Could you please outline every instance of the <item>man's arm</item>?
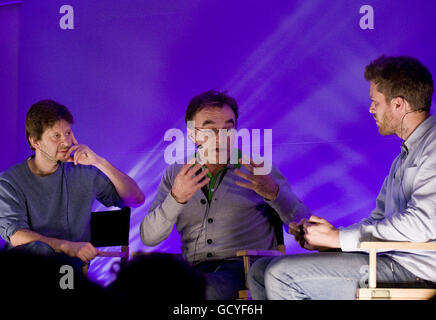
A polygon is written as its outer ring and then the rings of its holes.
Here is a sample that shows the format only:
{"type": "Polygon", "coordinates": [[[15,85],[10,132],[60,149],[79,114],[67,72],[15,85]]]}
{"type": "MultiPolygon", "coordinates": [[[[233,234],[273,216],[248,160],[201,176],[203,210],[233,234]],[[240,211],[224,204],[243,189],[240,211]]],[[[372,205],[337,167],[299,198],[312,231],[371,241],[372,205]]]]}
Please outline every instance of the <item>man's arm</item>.
{"type": "Polygon", "coordinates": [[[384,218],[385,207],[386,187],[388,178],[386,177],[376,200],[376,207],[368,218],[363,219],[359,222],[347,228],[336,228],[325,219],[315,216],[311,216],[309,220],[304,220],[297,226],[301,226],[303,230],[299,230],[295,231],[300,239],[300,245],[309,250],[329,251],[332,249],[340,249],[343,251],[359,251],[358,245],[361,241],[360,229],[364,226],[368,226],[376,224],[380,220],[384,218]]]}
{"type": "Polygon", "coordinates": [[[369,217],[363,219],[357,223],[354,224],[347,227],[339,227],[339,237],[342,251],[366,251],[366,250],[358,248],[360,242],[365,241],[362,237],[361,229],[365,226],[369,226],[374,225],[380,220],[384,219],[385,211],[385,206],[386,192],[388,177],[385,177],[384,181],[380,191],[376,199],[376,207],[371,213],[369,217]]]}
{"type": "Polygon", "coordinates": [[[145,200],[145,196],[138,186],[134,180],[127,175],[123,173],[110,164],[106,159],[101,158],[95,166],[107,176],[114,186],[117,192],[122,199],[125,204],[130,207],[138,207],[142,205],[145,200]]]}
{"type": "Polygon", "coordinates": [[[377,221],[370,225],[363,225],[360,229],[362,241],[372,241],[375,239],[379,240],[400,241],[425,242],[436,239],[436,212],[435,208],[436,200],[436,172],[433,168],[432,170],[420,170],[416,175],[413,183],[414,189],[405,209],[401,212],[396,213],[377,221]]]}
{"type": "MultiPolygon", "coordinates": [[[[404,173],[401,179],[401,185],[398,187],[400,196],[404,196],[407,203],[403,209],[388,216],[372,214],[372,221],[349,227],[340,230],[340,238],[343,251],[358,251],[357,247],[361,241],[400,241],[423,242],[431,241],[436,239],[436,212],[435,208],[436,202],[436,138],[429,139],[418,158],[414,159],[414,166],[404,169],[404,173]]],[[[386,193],[386,180],[378,199],[384,202],[386,193]]]]}
{"type": "Polygon", "coordinates": [[[74,162],[74,164],[91,165],[95,166],[107,176],[114,186],[117,192],[123,201],[125,205],[132,207],[139,207],[145,202],[145,196],[134,180],[113,166],[105,159],[99,156],[86,145],[79,144],[73,134],[73,145],[68,151],[65,157],[66,157],[67,161],[74,162]],[[72,152],[74,152],[74,156],[71,157],[72,152]]]}
{"type": "Polygon", "coordinates": [[[185,164],[180,170],[175,178],[174,166],[169,167],[165,172],[160,183],[156,197],[153,201],[148,213],[144,218],[140,226],[140,235],[144,244],[148,246],[155,246],[167,238],[171,232],[173,227],[184,207],[186,202],[200,189],[210,181],[207,175],[208,170],[203,168],[203,172],[194,177],[195,172],[201,169],[202,165],[198,164],[194,166],[191,164],[185,164]]]}
{"type": "Polygon", "coordinates": [[[74,257],[80,258],[83,262],[87,263],[100,253],[91,243],[87,242],[75,242],[44,236],[36,232],[26,229],[19,229],[12,235],[9,238],[11,245],[15,247],[20,245],[24,245],[36,241],[40,241],[45,243],[49,245],[55,252],[60,253],[64,253],[69,256],[74,257]]]}
{"type": "MultiPolygon", "coordinates": [[[[337,229],[332,226],[326,221],[311,218],[315,224],[308,224],[305,235],[306,241],[312,245],[325,246],[333,248],[340,248],[344,251],[367,251],[358,247],[361,241],[404,241],[421,242],[434,241],[436,238],[436,213],[435,209],[436,189],[436,171],[433,169],[430,170],[422,169],[417,172],[413,183],[414,189],[405,209],[401,212],[395,213],[388,217],[382,216],[377,209],[372,213],[370,219],[363,219],[361,222],[346,228],[337,229]]],[[[385,188],[385,184],[378,198],[378,206],[380,205],[379,201],[384,200],[385,188]]]]}

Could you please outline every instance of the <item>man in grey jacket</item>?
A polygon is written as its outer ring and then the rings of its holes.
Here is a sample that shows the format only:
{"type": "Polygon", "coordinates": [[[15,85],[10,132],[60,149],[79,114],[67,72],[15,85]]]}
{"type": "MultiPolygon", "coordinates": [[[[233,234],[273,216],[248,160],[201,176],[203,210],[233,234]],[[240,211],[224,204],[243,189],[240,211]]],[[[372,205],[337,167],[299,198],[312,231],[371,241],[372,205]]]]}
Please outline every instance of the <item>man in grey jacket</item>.
{"type": "MultiPolygon", "coordinates": [[[[373,115],[381,135],[397,135],[402,141],[400,154],[394,161],[376,200],[376,206],[370,217],[348,227],[337,229],[324,219],[315,216],[292,227],[292,232],[303,247],[312,250],[324,251],[334,249],[340,249],[344,252],[324,252],[313,254],[287,256],[272,260],[258,260],[251,269],[248,280],[252,295],[255,299],[285,299],[289,300],[310,299],[354,299],[358,288],[367,277],[368,255],[358,248],[361,241],[397,241],[436,242],[436,117],[429,114],[433,91],[433,82],[431,74],[418,60],[410,57],[388,57],[382,56],[369,64],[365,70],[365,77],[370,83],[370,92],[371,104],[369,112],[373,115]]],[[[436,251],[391,251],[381,253],[377,260],[377,282],[393,286],[435,287],[436,277],[436,251]]]]}
{"type": "Polygon", "coordinates": [[[208,283],[206,299],[233,299],[237,297],[237,292],[244,287],[243,262],[235,255],[238,249],[256,249],[263,250],[274,249],[277,245],[270,219],[269,208],[273,208],[285,224],[310,216],[310,212],[292,192],[286,180],[278,170],[273,166],[270,174],[254,174],[259,165],[251,161],[242,165],[230,162],[231,144],[227,142],[223,148],[222,131],[226,133],[236,128],[238,116],[238,107],[236,101],[224,93],[215,91],[209,91],[193,98],[187,108],[185,122],[194,121],[195,125],[188,132],[191,138],[200,149],[205,146],[208,137],[219,135],[217,140],[209,142],[209,150],[214,152],[217,160],[224,152],[227,160],[223,163],[219,161],[204,161],[197,152],[196,161],[185,164],[173,164],[168,167],[161,181],[158,192],[146,216],[141,223],[140,230],[142,241],[149,246],[155,246],[167,238],[175,224],[181,236],[183,256],[206,276],[208,283]]]}

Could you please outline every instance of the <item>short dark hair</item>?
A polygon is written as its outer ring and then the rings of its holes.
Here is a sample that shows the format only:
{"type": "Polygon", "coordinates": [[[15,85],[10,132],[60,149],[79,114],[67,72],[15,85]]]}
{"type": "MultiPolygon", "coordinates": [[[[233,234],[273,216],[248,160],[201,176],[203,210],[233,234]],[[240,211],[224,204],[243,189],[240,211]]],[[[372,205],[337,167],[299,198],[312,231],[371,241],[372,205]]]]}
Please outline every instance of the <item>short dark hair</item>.
{"type": "Polygon", "coordinates": [[[238,115],[238,106],[236,100],[225,93],[227,92],[221,92],[213,90],[208,91],[203,93],[192,98],[187,108],[185,115],[185,122],[192,120],[197,112],[207,107],[217,107],[221,108],[227,105],[231,108],[235,115],[235,120],[237,123],[238,115]]]}
{"type": "Polygon", "coordinates": [[[432,76],[428,69],[419,61],[415,58],[406,56],[388,57],[383,55],[366,66],[364,74],[366,80],[374,82],[378,87],[378,91],[384,94],[387,102],[396,97],[402,97],[410,103],[412,110],[417,111],[421,110],[428,113],[430,110],[433,91],[433,83],[432,76]]]}
{"type": "Polygon", "coordinates": [[[56,121],[61,120],[65,120],[70,124],[74,124],[74,119],[72,115],[68,109],[63,105],[59,103],[52,100],[41,100],[31,106],[27,113],[26,118],[25,125],[26,137],[31,150],[35,150],[31,144],[29,138],[33,137],[40,140],[44,131],[48,128],[50,128],[54,125],[56,121]]]}

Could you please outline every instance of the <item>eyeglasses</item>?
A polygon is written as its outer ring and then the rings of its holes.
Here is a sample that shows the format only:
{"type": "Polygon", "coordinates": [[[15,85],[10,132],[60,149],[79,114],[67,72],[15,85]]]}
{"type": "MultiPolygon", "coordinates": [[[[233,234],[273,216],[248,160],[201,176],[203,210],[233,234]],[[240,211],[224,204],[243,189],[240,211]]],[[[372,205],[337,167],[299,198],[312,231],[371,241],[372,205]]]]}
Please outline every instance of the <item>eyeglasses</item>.
{"type": "Polygon", "coordinates": [[[212,133],[216,136],[218,136],[220,133],[220,131],[225,134],[229,133],[232,130],[234,130],[234,128],[219,128],[221,129],[213,128],[197,128],[197,127],[194,129],[206,135],[211,135],[212,133]]]}

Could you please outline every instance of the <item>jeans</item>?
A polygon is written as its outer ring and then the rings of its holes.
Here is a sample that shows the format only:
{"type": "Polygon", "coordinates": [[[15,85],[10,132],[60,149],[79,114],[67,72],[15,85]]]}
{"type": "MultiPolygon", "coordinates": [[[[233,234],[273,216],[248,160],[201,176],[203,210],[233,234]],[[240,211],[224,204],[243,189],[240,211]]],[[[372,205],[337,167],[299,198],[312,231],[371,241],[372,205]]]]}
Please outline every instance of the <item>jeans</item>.
{"type": "Polygon", "coordinates": [[[207,281],[206,296],[206,300],[235,300],[238,296],[238,291],[244,289],[245,285],[245,280],[244,269],[242,260],[220,260],[218,261],[207,261],[194,266],[194,268],[201,272],[205,275],[207,281]]]}
{"type": "MultiPolygon", "coordinates": [[[[364,253],[325,252],[321,253],[290,255],[273,258],[264,258],[255,262],[251,268],[247,280],[253,299],[260,300],[305,300],[309,299],[320,300],[355,300],[358,287],[368,287],[368,254],[364,253]]],[[[377,258],[377,287],[434,287],[433,283],[418,278],[388,256],[380,254],[377,258]]]]}
{"type": "Polygon", "coordinates": [[[26,244],[10,248],[9,250],[17,251],[25,253],[43,256],[52,257],[59,259],[72,266],[77,271],[81,271],[82,265],[83,267],[83,262],[78,258],[68,256],[62,253],[56,253],[53,248],[52,248],[47,244],[43,242],[39,241],[36,241],[26,244]]]}

